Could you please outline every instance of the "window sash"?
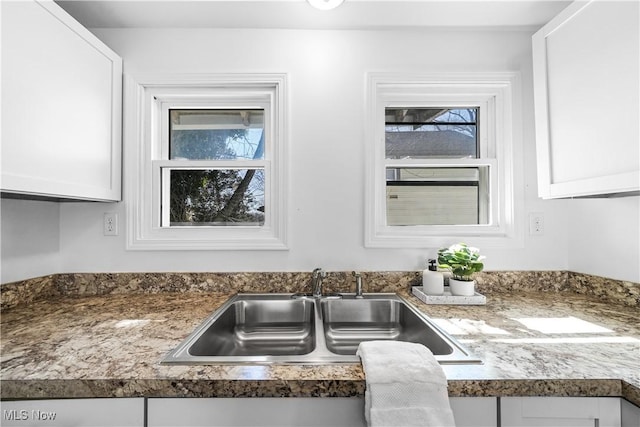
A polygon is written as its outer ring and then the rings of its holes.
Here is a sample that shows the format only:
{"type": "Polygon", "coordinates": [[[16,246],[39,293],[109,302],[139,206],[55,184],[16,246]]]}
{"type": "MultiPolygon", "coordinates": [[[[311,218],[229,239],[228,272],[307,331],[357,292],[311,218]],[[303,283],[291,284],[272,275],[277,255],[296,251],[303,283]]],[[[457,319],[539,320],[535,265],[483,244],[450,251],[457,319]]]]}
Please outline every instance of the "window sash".
{"type": "Polygon", "coordinates": [[[217,100],[209,98],[199,101],[190,97],[183,97],[160,102],[159,109],[160,131],[158,143],[153,154],[153,160],[165,160],[170,159],[170,128],[169,123],[171,110],[193,110],[197,109],[208,110],[263,110],[263,130],[265,139],[264,154],[263,158],[268,159],[273,149],[273,115],[272,102],[269,97],[263,95],[256,98],[247,98],[240,96],[228,96],[225,97],[219,96],[217,100]]]}
{"type": "MultiPolygon", "coordinates": [[[[441,158],[477,158],[481,157],[479,148],[481,139],[478,132],[480,125],[480,119],[479,115],[481,108],[480,106],[449,107],[444,107],[440,105],[434,105],[427,107],[405,107],[401,108],[385,107],[385,158],[389,159],[406,158],[422,159],[441,158]],[[428,154],[425,152],[434,151],[434,147],[424,146],[425,151],[421,153],[398,155],[391,155],[387,150],[387,137],[394,135],[401,139],[403,135],[408,140],[412,139],[405,134],[413,134],[414,138],[423,135],[427,140],[441,132],[453,133],[456,138],[465,137],[464,133],[458,134],[461,127],[467,128],[474,136],[466,135],[466,137],[473,140],[473,150],[469,151],[468,155],[438,153],[428,154]],[[475,110],[474,119],[465,121],[443,121],[433,120],[434,116],[421,121],[409,120],[397,121],[398,118],[389,114],[398,111],[409,114],[412,110],[437,111],[441,112],[445,110],[455,111],[456,110],[475,110]],[[410,130],[389,130],[395,127],[403,128],[406,127],[413,128],[410,130]],[[431,130],[415,129],[417,128],[431,128],[431,130]],[[432,134],[430,138],[428,134],[432,134]]],[[[465,147],[457,147],[459,152],[465,147]]],[[[409,149],[406,151],[420,151],[409,149]]]]}
{"type": "MultiPolygon", "coordinates": [[[[403,108],[432,108],[436,107],[457,108],[478,108],[478,116],[475,123],[476,129],[477,158],[496,158],[495,141],[495,135],[492,126],[496,119],[495,114],[495,98],[484,95],[479,96],[469,95],[460,96],[448,95],[446,99],[438,98],[442,95],[425,94],[422,99],[415,99],[415,94],[405,99],[395,94],[381,94],[378,108],[382,110],[377,112],[380,121],[375,123],[376,133],[380,132],[384,135],[386,122],[385,115],[386,109],[403,108]]],[[[444,125],[448,125],[449,123],[444,122],[437,124],[444,125]]],[[[432,160],[430,159],[419,159],[426,162],[432,160]]],[[[383,158],[387,157],[385,152],[383,158]]]]}
{"type": "Polygon", "coordinates": [[[446,168],[429,166],[417,168],[391,168],[386,171],[386,190],[387,194],[385,223],[390,226],[449,225],[485,225],[489,223],[492,217],[490,196],[491,174],[490,167],[485,166],[446,168]],[[427,217],[431,217],[432,222],[418,222],[416,218],[416,212],[400,212],[403,202],[400,197],[410,199],[403,204],[415,211],[421,211],[427,217]],[[467,210],[467,214],[458,216],[455,212],[450,212],[457,207],[467,210]],[[420,193],[429,198],[412,200],[420,193]],[[441,173],[429,173],[421,175],[421,171],[441,171],[441,173]],[[403,216],[410,219],[404,224],[398,219],[403,216]],[[390,178],[389,170],[395,170],[401,172],[393,174],[393,179],[390,178]],[[452,200],[447,199],[447,191],[452,192],[452,200]],[[450,218],[464,218],[461,222],[455,222],[450,218]],[[475,208],[473,213],[468,212],[470,204],[475,208]],[[464,200],[470,195],[475,196],[473,200],[464,200]],[[408,178],[403,176],[403,170],[410,174],[408,178]],[[441,218],[438,222],[434,222],[432,218],[441,218]],[[390,205],[394,205],[394,209],[390,209],[390,205]]]}
{"type": "Polygon", "coordinates": [[[479,180],[489,181],[487,186],[489,193],[488,197],[485,195],[479,195],[479,217],[480,224],[458,224],[454,225],[432,224],[412,225],[414,233],[416,227],[426,231],[430,228],[435,231],[439,227],[470,227],[474,226],[479,227],[490,227],[495,226],[496,218],[499,218],[499,206],[497,202],[497,195],[499,191],[498,184],[498,174],[497,161],[494,159],[457,159],[453,161],[450,159],[431,159],[427,162],[421,159],[408,159],[404,160],[386,160],[384,163],[384,172],[385,184],[383,188],[379,189],[378,198],[382,198],[383,202],[378,205],[379,212],[377,212],[382,224],[381,228],[388,233],[395,228],[401,235],[406,233],[400,229],[406,226],[390,225],[387,216],[386,198],[387,190],[386,170],[389,168],[398,168],[402,169],[411,168],[477,168],[481,171],[486,168],[488,171],[488,176],[480,176],[479,180]],[[488,206],[484,205],[485,201],[488,201],[488,206]],[[482,213],[487,211],[488,215],[482,213]]]}
{"type": "MultiPolygon", "coordinates": [[[[229,227],[238,228],[251,228],[264,227],[268,225],[271,219],[273,205],[268,190],[271,184],[271,163],[265,160],[221,161],[205,161],[164,160],[153,162],[154,176],[154,188],[159,188],[160,192],[156,192],[158,197],[154,199],[154,206],[160,205],[159,213],[160,217],[159,228],[177,228],[170,225],[170,171],[175,170],[213,170],[211,169],[224,170],[234,169],[241,170],[264,170],[264,175],[265,183],[264,187],[265,217],[263,225],[229,225],[229,227]]],[[[184,225],[178,227],[182,229],[193,228],[201,230],[206,227],[219,229],[226,226],[209,226],[205,225],[191,226],[184,225]]]]}

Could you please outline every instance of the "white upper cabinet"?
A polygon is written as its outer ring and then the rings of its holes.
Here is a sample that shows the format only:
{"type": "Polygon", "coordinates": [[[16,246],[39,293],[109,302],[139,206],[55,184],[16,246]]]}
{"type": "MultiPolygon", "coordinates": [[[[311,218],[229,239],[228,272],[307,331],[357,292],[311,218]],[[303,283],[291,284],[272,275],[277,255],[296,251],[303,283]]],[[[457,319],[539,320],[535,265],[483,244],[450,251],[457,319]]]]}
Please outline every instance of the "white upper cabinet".
{"type": "Polygon", "coordinates": [[[640,23],[640,2],[598,0],[589,2],[577,1],[570,5],[533,36],[534,91],[538,170],[538,191],[541,198],[575,197],[637,192],[640,188],[640,23]]]}
{"type": "Polygon", "coordinates": [[[52,1],[30,1],[2,1],[2,134],[1,155],[2,173],[1,190],[6,193],[86,200],[117,201],[121,199],[121,122],[122,100],[122,59],[52,1]]]}

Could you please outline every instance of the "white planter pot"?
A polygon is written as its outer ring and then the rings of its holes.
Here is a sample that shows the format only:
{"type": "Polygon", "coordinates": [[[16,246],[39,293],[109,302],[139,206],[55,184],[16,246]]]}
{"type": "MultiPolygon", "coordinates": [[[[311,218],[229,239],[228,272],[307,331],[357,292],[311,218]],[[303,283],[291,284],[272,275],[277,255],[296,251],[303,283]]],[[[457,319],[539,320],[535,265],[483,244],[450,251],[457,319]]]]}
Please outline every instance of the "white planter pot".
{"type": "Polygon", "coordinates": [[[473,296],[475,293],[475,280],[469,281],[462,281],[451,278],[450,277],[449,282],[450,290],[452,295],[463,296],[473,296]]]}

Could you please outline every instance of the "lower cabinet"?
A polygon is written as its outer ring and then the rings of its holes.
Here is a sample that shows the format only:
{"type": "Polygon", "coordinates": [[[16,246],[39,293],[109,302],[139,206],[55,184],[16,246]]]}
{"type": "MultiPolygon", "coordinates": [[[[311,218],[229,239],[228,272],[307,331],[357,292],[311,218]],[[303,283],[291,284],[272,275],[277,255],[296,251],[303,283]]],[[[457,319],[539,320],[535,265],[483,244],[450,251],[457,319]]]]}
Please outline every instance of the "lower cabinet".
{"type": "Polygon", "coordinates": [[[636,406],[633,404],[621,398],[621,427],[640,427],[640,407],[636,406]]]}
{"type": "Polygon", "coordinates": [[[355,427],[366,426],[364,418],[364,398],[315,398],[149,398],[147,407],[148,427],[229,426],[279,426],[283,427],[290,426],[351,426],[355,427]]]}
{"type": "Polygon", "coordinates": [[[566,426],[577,427],[621,427],[621,398],[566,397],[502,397],[501,402],[501,427],[508,427],[562,427],[566,426]]]}
{"type": "MultiPolygon", "coordinates": [[[[243,426],[314,427],[365,427],[364,410],[364,398],[148,398],[145,413],[145,398],[114,398],[110,399],[74,399],[1,401],[2,415],[0,423],[3,427],[55,426],[76,427],[166,427],[243,426]]],[[[451,397],[450,401],[457,427],[640,427],[640,408],[623,399],[615,398],[533,397],[500,397],[500,413],[496,397],[451,397]]]]}
{"type": "MultiPolygon", "coordinates": [[[[334,427],[341,426],[355,427],[366,426],[364,415],[364,398],[150,398],[148,402],[148,427],[181,427],[228,426],[311,426],[334,427]]],[[[497,427],[497,407],[496,398],[467,398],[457,397],[450,400],[457,427],[497,427]]]]}
{"type": "Polygon", "coordinates": [[[454,416],[457,427],[494,427],[498,426],[498,417],[497,398],[493,397],[451,397],[450,403],[454,416]]]}
{"type": "Polygon", "coordinates": [[[35,426],[66,427],[110,427],[114,426],[123,427],[144,427],[145,411],[143,398],[111,398],[99,399],[90,399],[33,400],[7,401],[1,401],[2,415],[0,423],[3,427],[12,427],[16,426],[25,427],[35,426]]]}

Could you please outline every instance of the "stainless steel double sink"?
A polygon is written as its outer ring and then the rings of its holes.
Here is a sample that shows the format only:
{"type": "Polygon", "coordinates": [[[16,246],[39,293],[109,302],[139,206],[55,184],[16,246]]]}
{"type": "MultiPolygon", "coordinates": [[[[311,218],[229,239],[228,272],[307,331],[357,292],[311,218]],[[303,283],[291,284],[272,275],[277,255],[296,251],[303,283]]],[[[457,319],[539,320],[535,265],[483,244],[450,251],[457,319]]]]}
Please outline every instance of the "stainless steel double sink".
{"type": "Polygon", "coordinates": [[[360,342],[371,340],[395,340],[420,343],[429,348],[440,363],[482,363],[454,339],[436,325],[408,302],[396,294],[377,293],[358,298],[351,294],[345,294],[316,298],[303,294],[237,294],[227,301],[200,325],[178,346],[163,359],[162,364],[302,364],[355,363],[360,362],[356,352],[360,342]]]}

